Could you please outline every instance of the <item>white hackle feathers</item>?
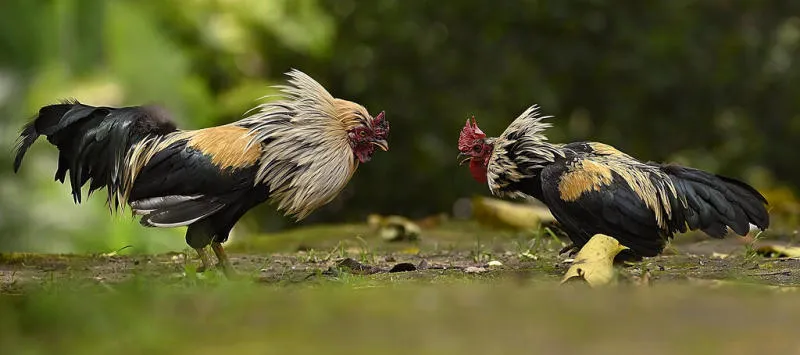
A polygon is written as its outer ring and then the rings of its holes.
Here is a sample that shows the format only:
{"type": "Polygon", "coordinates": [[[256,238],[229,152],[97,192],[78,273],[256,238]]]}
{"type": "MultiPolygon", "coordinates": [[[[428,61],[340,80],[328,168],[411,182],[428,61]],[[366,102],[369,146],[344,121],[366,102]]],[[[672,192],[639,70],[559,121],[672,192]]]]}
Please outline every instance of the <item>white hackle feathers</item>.
{"type": "Polygon", "coordinates": [[[251,144],[260,144],[262,152],[256,178],[256,184],[266,184],[270,189],[270,201],[278,204],[278,208],[300,220],[317,208],[333,200],[349,181],[358,166],[347,135],[347,130],[359,124],[368,124],[371,118],[363,107],[351,102],[335,98],[311,77],[297,70],[293,70],[286,74],[290,76],[289,85],[278,87],[284,95],[280,100],[259,105],[254,109],[259,111],[234,124],[251,129],[251,144]]]}
{"type": "Polygon", "coordinates": [[[513,182],[518,182],[529,174],[529,170],[540,168],[554,161],[557,156],[563,156],[563,152],[555,145],[548,142],[542,132],[553,125],[542,121],[553,116],[541,116],[539,105],[533,105],[516,118],[501,135],[493,140],[494,148],[487,169],[488,186],[493,194],[500,197],[528,198],[531,197],[519,191],[506,191],[505,187],[513,182]],[[513,146],[515,158],[513,161],[509,156],[509,151],[513,146]]]}

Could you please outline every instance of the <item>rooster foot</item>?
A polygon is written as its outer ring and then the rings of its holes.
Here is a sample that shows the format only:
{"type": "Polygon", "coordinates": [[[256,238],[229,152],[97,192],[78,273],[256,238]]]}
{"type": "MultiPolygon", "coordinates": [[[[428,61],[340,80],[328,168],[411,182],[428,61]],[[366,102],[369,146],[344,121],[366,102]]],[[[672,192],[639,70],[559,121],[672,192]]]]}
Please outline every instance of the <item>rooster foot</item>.
{"type": "Polygon", "coordinates": [[[219,262],[218,261],[217,267],[222,269],[226,276],[226,277],[231,278],[235,277],[236,273],[233,268],[227,255],[222,247],[221,243],[216,242],[212,242],[211,246],[219,262]]]}
{"type": "Polygon", "coordinates": [[[204,248],[195,248],[196,252],[197,252],[202,264],[201,265],[197,267],[196,272],[198,273],[202,273],[209,269],[210,269],[211,264],[209,256],[206,249],[204,248]]]}

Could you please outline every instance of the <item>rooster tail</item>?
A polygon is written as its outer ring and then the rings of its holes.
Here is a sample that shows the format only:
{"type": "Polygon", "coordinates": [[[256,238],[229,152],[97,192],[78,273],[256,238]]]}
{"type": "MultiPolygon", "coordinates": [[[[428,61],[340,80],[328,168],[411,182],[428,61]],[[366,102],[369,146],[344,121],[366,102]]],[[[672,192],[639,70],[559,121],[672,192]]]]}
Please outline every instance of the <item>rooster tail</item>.
{"type": "MultiPolygon", "coordinates": [[[[72,99],[61,103],[42,107],[36,117],[23,127],[15,149],[14,171],[17,172],[28,149],[40,136],[46,136],[48,141],[59,150],[58,165],[54,179],[63,183],[68,172],[74,201],[79,204],[82,199],[81,188],[90,181],[89,193],[106,186],[109,191],[109,203],[121,188],[127,167],[126,159],[128,150],[146,137],[155,134],[163,135],[176,130],[175,125],[159,110],[149,107],[132,107],[116,108],[88,106],[72,99]]],[[[120,201],[115,201],[116,208],[120,201]]]]}
{"type": "Polygon", "coordinates": [[[74,104],[66,102],[61,104],[46,106],[40,109],[39,115],[33,120],[24,126],[21,132],[15,148],[14,173],[18,172],[25,154],[30,147],[38,139],[41,134],[37,127],[43,130],[49,130],[53,125],[58,123],[58,121],[74,104]]]}
{"type": "Polygon", "coordinates": [[[672,208],[681,208],[685,222],[690,230],[701,230],[712,237],[721,238],[727,234],[727,226],[737,234],[744,236],[749,232],[752,224],[762,231],[769,227],[769,215],[766,208],[768,203],[764,196],[751,186],[738,180],[690,168],[673,165],[661,166],[671,179],[678,195],[680,202],[684,206],[676,206],[672,208]]]}

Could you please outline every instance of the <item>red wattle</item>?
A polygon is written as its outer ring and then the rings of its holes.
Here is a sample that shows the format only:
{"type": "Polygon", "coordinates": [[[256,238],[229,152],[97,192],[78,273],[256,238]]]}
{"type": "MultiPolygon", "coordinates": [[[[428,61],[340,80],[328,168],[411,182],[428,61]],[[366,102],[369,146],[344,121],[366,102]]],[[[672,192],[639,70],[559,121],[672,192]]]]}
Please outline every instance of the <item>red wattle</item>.
{"type": "Polygon", "coordinates": [[[475,180],[482,184],[487,182],[487,171],[486,167],[481,160],[473,159],[470,162],[469,168],[472,175],[475,180]]]}

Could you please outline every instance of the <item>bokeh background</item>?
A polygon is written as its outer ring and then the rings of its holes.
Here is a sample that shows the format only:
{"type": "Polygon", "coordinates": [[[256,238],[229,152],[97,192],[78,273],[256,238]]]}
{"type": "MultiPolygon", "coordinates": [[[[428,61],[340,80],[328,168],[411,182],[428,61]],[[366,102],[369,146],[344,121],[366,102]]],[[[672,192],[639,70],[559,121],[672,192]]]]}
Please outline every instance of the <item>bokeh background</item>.
{"type": "MultiPolygon", "coordinates": [[[[11,151],[20,127],[42,106],[70,96],[92,105],[134,105],[157,102],[171,111],[181,128],[193,129],[236,121],[293,68],[307,72],[336,96],[363,103],[373,114],[385,109],[392,126],[390,153],[378,152],[372,162],[362,166],[341,196],[301,224],[362,222],[369,213],[390,213],[416,217],[451,211],[458,200],[474,194],[489,195],[486,187],[474,182],[456,163],[456,137],[467,116],[475,115],[486,133],[496,134],[529,105],[539,103],[556,126],[547,133],[553,141],[595,140],[605,142],[642,159],[678,162],[747,180],[773,200],[773,213],[794,216],[800,211],[794,197],[800,177],[796,156],[800,138],[800,1],[671,0],[618,2],[607,0],[432,1],[412,0],[1,0],[0,11],[0,163],[0,250],[55,252],[110,251],[130,244],[139,253],[184,248],[183,229],[161,230],[142,228],[128,215],[110,217],[101,195],[80,206],[74,206],[67,186],[53,182],[57,153],[44,141],[35,145],[18,175],[11,171],[11,151]]],[[[234,231],[234,239],[297,226],[265,205],[250,212],[234,231]]]]}

